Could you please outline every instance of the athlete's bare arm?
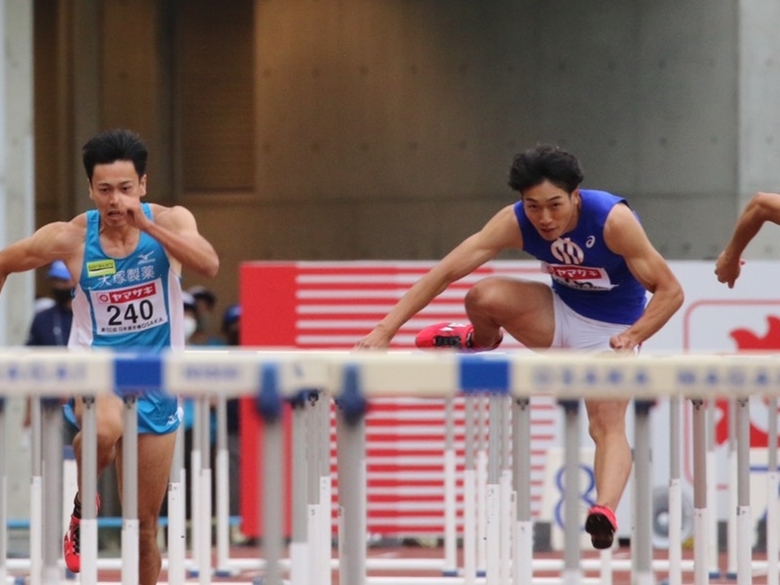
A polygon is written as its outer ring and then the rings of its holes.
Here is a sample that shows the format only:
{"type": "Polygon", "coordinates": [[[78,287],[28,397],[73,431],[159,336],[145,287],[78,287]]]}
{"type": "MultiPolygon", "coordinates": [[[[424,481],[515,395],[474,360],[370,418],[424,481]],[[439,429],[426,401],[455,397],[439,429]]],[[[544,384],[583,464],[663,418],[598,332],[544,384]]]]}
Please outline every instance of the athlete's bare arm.
{"type": "Polygon", "coordinates": [[[151,204],[154,221],[150,221],[141,211],[140,202],[137,198],[127,197],[136,203],[128,202],[127,210],[129,223],[142,230],[160,242],[173,262],[175,269],[180,269],[177,263],[206,277],[212,277],[216,275],[219,267],[219,258],[212,245],[199,233],[196,221],[192,213],[187,209],[181,206],[166,207],[161,205],[151,204]]]}
{"type": "Polygon", "coordinates": [[[615,206],[608,216],[604,232],[605,242],[610,249],[624,258],[630,271],[645,288],[653,295],[643,315],[620,335],[613,336],[611,343],[614,349],[623,349],[630,350],[646,340],[663,327],[683,303],[684,295],[682,288],[667,262],[652,245],[638,220],[627,206],[622,204],[615,206]]]}
{"type": "Polygon", "coordinates": [[[732,289],[741,271],[741,267],[744,262],[741,256],[746,247],[759,231],[763,224],[768,221],[780,225],[780,194],[760,192],[754,195],[741,214],[737,222],[733,233],[728,243],[717,259],[715,273],[719,282],[727,284],[732,289]]]}
{"type": "Polygon", "coordinates": [[[83,252],[85,233],[84,215],[75,218],[69,222],[54,222],[43,226],[31,235],[12,244],[0,251],[0,291],[3,286],[8,275],[15,272],[22,272],[34,269],[52,262],[58,259],[63,260],[68,266],[74,278],[78,278],[78,273],[74,274],[73,270],[80,265],[83,252]]]}
{"type": "Polygon", "coordinates": [[[452,283],[469,274],[503,250],[510,248],[522,249],[523,243],[518,223],[512,205],[504,208],[491,218],[480,231],[467,238],[450,252],[408,290],[386,317],[365,337],[358,342],[356,347],[360,349],[372,349],[386,348],[400,327],[441,293],[452,283]]]}

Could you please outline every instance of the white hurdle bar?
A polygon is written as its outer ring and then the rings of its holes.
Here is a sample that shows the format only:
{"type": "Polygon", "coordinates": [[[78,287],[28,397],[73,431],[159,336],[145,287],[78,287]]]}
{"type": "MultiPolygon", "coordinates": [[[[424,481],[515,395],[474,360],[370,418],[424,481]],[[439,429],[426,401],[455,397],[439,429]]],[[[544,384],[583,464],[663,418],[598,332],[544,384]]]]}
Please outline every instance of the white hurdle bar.
{"type": "MultiPolygon", "coordinates": [[[[776,397],[780,390],[780,362],[772,355],[632,357],[584,355],[564,352],[539,355],[495,353],[485,354],[278,351],[174,352],[159,355],[27,350],[0,353],[0,394],[7,396],[35,394],[48,397],[76,394],[90,396],[115,390],[127,397],[126,417],[134,419],[134,393],[165,390],[171,394],[207,396],[217,387],[223,396],[232,398],[254,392],[266,423],[266,465],[279,472],[265,473],[265,585],[279,585],[282,547],[281,495],[281,402],[303,389],[319,388],[338,402],[340,457],[341,534],[340,583],[346,585],[366,584],[365,531],[365,467],[362,423],[367,400],[382,396],[446,397],[461,394],[513,396],[516,400],[544,394],[563,400],[633,396],[645,400],[680,397],[694,400],[694,447],[702,449],[694,455],[696,526],[694,576],[696,585],[708,582],[705,433],[702,397],[733,397],[741,406],[738,418],[747,415],[747,403],[752,395],[776,397]]],[[[43,405],[45,476],[53,479],[44,484],[43,582],[47,585],[60,582],[61,513],[51,503],[61,501],[61,450],[59,401],[47,400],[43,405]]],[[[744,479],[739,491],[740,516],[738,577],[740,584],[751,582],[750,541],[744,530],[750,515],[747,453],[750,447],[743,440],[738,455],[738,472],[744,479]]],[[[132,505],[123,507],[123,583],[137,580],[137,522],[132,505]]],[[[567,563],[565,571],[571,583],[580,582],[579,569],[567,563]]],[[[777,564],[776,541],[771,546],[767,568],[777,564]]],[[[776,460],[769,479],[776,482],[776,460]]],[[[88,561],[89,552],[82,548],[82,562],[88,561]]],[[[6,515],[4,502],[0,514],[5,527],[6,515]]],[[[125,481],[133,482],[132,473],[125,473],[125,481]]]]}

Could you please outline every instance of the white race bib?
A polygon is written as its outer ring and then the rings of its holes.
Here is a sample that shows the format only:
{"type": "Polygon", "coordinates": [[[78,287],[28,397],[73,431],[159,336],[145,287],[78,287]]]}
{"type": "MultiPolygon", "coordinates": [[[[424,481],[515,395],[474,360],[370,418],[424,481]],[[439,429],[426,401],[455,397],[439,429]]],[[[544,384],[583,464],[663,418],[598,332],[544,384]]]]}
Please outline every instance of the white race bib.
{"type": "Polygon", "coordinates": [[[115,335],[138,332],[168,323],[168,316],[165,306],[164,289],[160,278],[142,284],[108,291],[90,291],[91,303],[95,314],[96,326],[96,335],[115,335]]]}

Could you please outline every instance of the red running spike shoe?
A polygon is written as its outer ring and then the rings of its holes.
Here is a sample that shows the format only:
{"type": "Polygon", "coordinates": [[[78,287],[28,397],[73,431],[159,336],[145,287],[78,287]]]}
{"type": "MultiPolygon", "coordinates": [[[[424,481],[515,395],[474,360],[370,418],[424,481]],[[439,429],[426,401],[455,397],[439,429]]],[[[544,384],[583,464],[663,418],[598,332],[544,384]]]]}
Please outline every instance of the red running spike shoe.
{"type": "MultiPolygon", "coordinates": [[[[73,573],[80,573],[80,524],[81,520],[80,509],[80,505],[78,505],[78,515],[77,512],[77,505],[74,497],[74,510],[71,516],[69,528],[64,537],[63,542],[63,551],[65,563],[68,570],[73,573]]],[[[96,495],[96,514],[100,507],[100,496],[96,495]]]]}
{"type": "Polygon", "coordinates": [[[490,347],[483,348],[474,346],[472,338],[474,327],[470,324],[463,324],[451,322],[441,322],[426,327],[417,334],[415,342],[417,347],[421,349],[429,349],[448,348],[475,352],[492,350],[498,347],[504,338],[502,333],[497,342],[490,347]]]}
{"type": "Polygon", "coordinates": [[[617,529],[617,523],[615,515],[607,506],[595,505],[590,508],[585,523],[585,529],[591,536],[591,541],[595,549],[607,549],[612,547],[615,533],[617,529]]]}

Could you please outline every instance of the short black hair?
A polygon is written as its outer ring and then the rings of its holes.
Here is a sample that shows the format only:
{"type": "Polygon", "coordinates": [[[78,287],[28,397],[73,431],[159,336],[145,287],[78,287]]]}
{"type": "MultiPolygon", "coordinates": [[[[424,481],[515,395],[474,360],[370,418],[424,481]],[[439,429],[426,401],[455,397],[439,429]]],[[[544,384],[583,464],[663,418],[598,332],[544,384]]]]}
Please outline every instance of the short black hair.
{"type": "Polygon", "coordinates": [[[131,161],[139,178],[145,176],[148,153],[146,145],[137,133],[126,129],[111,129],[96,135],[86,142],[82,148],[82,155],[84,167],[89,181],[92,181],[95,166],[99,164],[108,164],[118,161],[131,161]]]}
{"type": "Polygon", "coordinates": [[[546,180],[570,194],[583,182],[584,175],[578,160],[574,155],[556,146],[550,145],[540,145],[515,156],[509,175],[509,186],[522,194],[526,190],[542,183],[546,180]]]}

